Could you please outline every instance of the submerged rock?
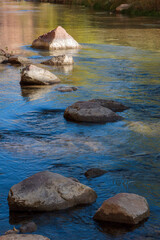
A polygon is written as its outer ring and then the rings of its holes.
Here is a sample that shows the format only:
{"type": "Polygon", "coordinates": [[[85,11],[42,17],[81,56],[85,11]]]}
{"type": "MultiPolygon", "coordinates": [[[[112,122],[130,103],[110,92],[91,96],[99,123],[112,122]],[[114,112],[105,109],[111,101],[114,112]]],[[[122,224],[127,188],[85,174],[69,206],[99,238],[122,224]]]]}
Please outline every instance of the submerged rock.
{"type": "Polygon", "coordinates": [[[128,10],[131,6],[131,4],[120,4],[116,9],[117,12],[121,12],[125,10],[128,10]]]}
{"type": "Polygon", "coordinates": [[[88,170],[87,170],[84,175],[88,178],[92,178],[100,176],[106,173],[107,173],[107,171],[102,169],[97,168],[93,168],[88,170]]]}
{"type": "Polygon", "coordinates": [[[78,205],[91,203],[95,201],[97,197],[95,191],[88,187],[80,183],[76,182],[71,179],[58,174],[47,171],[43,171],[45,172],[40,172],[30,177],[15,185],[10,189],[8,197],[8,202],[10,210],[15,211],[50,211],[64,209],[78,205]]]}
{"type": "Polygon", "coordinates": [[[38,67],[34,65],[29,65],[22,69],[21,74],[21,79],[20,84],[23,85],[48,85],[58,83],[60,82],[60,79],[52,73],[44,69],[38,67]]]}
{"type": "Polygon", "coordinates": [[[4,61],[3,62],[3,63],[7,63],[8,65],[8,63],[12,65],[19,65],[19,66],[23,65],[27,65],[31,63],[30,60],[24,57],[18,56],[11,56],[4,61]]]}
{"type": "Polygon", "coordinates": [[[92,102],[97,103],[104,107],[108,108],[115,112],[121,112],[128,109],[129,107],[126,106],[119,102],[111,100],[101,99],[93,99],[89,101],[92,102]]]}
{"type": "Polygon", "coordinates": [[[112,222],[135,225],[149,217],[149,207],[147,202],[145,198],[141,196],[135,194],[129,193],[120,193],[110,198],[103,203],[94,216],[95,221],[96,220],[112,222]]]}
{"type": "Polygon", "coordinates": [[[74,121],[77,122],[87,122],[98,123],[113,122],[124,119],[111,110],[105,107],[101,106],[98,102],[84,101],[80,101],[78,102],[77,102],[67,108],[64,113],[64,117],[68,120],[74,121]]]}
{"type": "Polygon", "coordinates": [[[74,40],[72,36],[69,35],[63,27],[59,26],[58,27],[51,31],[45,34],[38,37],[38,39],[34,40],[32,44],[32,47],[35,48],[55,49],[65,49],[76,48],[80,48],[80,46],[77,41],[74,40]]]}
{"type": "Polygon", "coordinates": [[[10,234],[8,235],[0,236],[0,240],[51,240],[46,237],[40,235],[24,234],[10,234]]]}
{"type": "Polygon", "coordinates": [[[37,225],[33,222],[29,222],[24,224],[20,227],[20,232],[23,233],[31,233],[36,231],[37,229],[37,225]]]}
{"type": "Polygon", "coordinates": [[[70,92],[75,91],[79,88],[75,87],[60,87],[56,88],[57,91],[62,92],[70,92]]]}
{"type": "Polygon", "coordinates": [[[55,56],[50,59],[46,61],[42,62],[42,64],[49,65],[57,66],[72,65],[74,62],[72,56],[65,55],[61,55],[59,56],[55,56]]]}

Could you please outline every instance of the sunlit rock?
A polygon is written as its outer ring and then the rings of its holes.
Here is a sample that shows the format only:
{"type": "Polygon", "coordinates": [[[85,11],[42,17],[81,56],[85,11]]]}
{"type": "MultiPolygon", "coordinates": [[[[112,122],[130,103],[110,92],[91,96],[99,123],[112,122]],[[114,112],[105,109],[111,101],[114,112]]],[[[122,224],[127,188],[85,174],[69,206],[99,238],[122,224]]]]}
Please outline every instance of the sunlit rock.
{"type": "Polygon", "coordinates": [[[12,65],[17,65],[21,66],[22,65],[26,65],[31,64],[31,61],[28,59],[24,57],[18,56],[12,56],[10,57],[4,61],[2,62],[4,63],[8,63],[12,65]]]}
{"type": "Polygon", "coordinates": [[[104,107],[108,108],[115,112],[121,112],[129,108],[129,107],[126,106],[119,102],[111,100],[101,99],[93,99],[89,101],[92,102],[97,103],[104,107]]]}
{"type": "Polygon", "coordinates": [[[120,4],[116,9],[117,12],[122,12],[124,10],[128,10],[131,6],[131,4],[120,4]]]}
{"type": "Polygon", "coordinates": [[[8,234],[10,235],[5,235],[0,237],[0,240],[49,240],[49,238],[39,235],[25,234],[8,234]]]}
{"type": "Polygon", "coordinates": [[[34,40],[32,44],[32,47],[35,48],[55,49],[65,49],[76,48],[80,48],[80,46],[77,41],[74,40],[72,36],[69,35],[63,27],[59,26],[58,27],[51,31],[45,34],[38,37],[38,39],[34,40]]]}
{"type": "Polygon", "coordinates": [[[84,185],[80,183],[76,182],[71,179],[58,174],[47,171],[43,171],[45,172],[40,172],[30,177],[15,185],[10,189],[8,197],[8,202],[10,210],[15,211],[50,211],[64,209],[78,205],[83,204],[87,204],[91,203],[95,201],[97,196],[95,192],[91,188],[84,185]]]}
{"type": "Polygon", "coordinates": [[[42,64],[49,65],[57,66],[72,65],[74,62],[72,56],[64,55],[58,55],[60,56],[55,56],[50,59],[46,61],[42,62],[42,64]]]}
{"type": "Polygon", "coordinates": [[[66,109],[64,113],[64,117],[68,120],[78,122],[88,122],[97,123],[114,122],[120,120],[124,119],[123,118],[108,108],[101,106],[98,102],[84,101],[79,101],[68,107],[66,109]]]}
{"type": "Polygon", "coordinates": [[[54,84],[60,82],[60,79],[52,73],[44,69],[38,67],[34,65],[29,65],[22,69],[21,74],[21,79],[20,84],[23,85],[47,85],[54,84]]]}
{"type": "Polygon", "coordinates": [[[150,212],[149,211],[149,207],[147,202],[145,198],[141,196],[135,194],[129,193],[120,193],[110,198],[103,203],[94,216],[94,219],[97,220],[111,222],[112,222],[135,225],[149,217],[150,212]]]}
{"type": "Polygon", "coordinates": [[[70,92],[75,91],[79,88],[75,87],[68,87],[62,86],[64,87],[60,87],[56,88],[57,91],[62,92],[70,92]]]}

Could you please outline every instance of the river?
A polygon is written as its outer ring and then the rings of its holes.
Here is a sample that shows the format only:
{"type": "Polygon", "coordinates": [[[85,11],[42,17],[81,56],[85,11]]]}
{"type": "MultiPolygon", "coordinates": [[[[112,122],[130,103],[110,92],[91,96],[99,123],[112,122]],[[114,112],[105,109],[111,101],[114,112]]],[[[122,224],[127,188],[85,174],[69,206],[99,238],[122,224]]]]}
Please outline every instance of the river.
{"type": "Polygon", "coordinates": [[[25,220],[34,220],[38,226],[37,233],[55,240],[62,239],[108,240],[113,239],[160,239],[160,230],[159,226],[160,218],[160,124],[159,120],[160,100],[160,18],[116,16],[109,15],[105,12],[94,12],[82,7],[77,7],[25,1],[0,1],[0,48],[28,57],[37,64],[59,53],[45,50],[35,50],[30,47],[32,41],[40,35],[49,31],[60,25],[66,29],[83,47],[80,51],[67,50],[67,54],[72,54],[75,62],[73,67],[58,68],[45,66],[45,68],[56,74],[62,81],[61,85],[74,86],[78,87],[78,91],[69,93],[62,93],[55,90],[56,86],[25,89],[20,88],[20,68],[0,64],[0,235],[14,226],[18,228],[25,220]],[[7,198],[10,187],[35,173],[42,170],[47,170],[58,173],[68,177],[75,177],[82,183],[92,187],[97,193],[98,197],[96,202],[92,205],[74,208],[58,212],[35,214],[11,214],[8,209],[7,198]],[[106,224],[99,224],[93,220],[93,215],[103,202],[103,201],[120,192],[135,193],[144,196],[150,205],[151,216],[148,220],[135,229],[131,228],[118,229],[106,224]],[[117,99],[131,108],[121,114],[125,120],[114,123],[100,124],[80,124],[66,121],[63,117],[63,113],[66,107],[79,100],[85,100],[94,98],[117,99]],[[84,176],[84,171],[97,166],[110,172],[100,177],[88,179],[84,176]]]}

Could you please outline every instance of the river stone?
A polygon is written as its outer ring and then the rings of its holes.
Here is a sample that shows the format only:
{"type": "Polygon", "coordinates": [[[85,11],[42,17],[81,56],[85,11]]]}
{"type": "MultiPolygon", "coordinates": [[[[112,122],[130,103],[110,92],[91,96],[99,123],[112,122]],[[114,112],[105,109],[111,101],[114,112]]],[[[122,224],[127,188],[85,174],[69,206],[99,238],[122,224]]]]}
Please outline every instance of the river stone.
{"type": "Polygon", "coordinates": [[[58,27],[51,31],[45,34],[40,36],[36,39],[33,41],[32,46],[33,48],[37,48],[54,49],[65,49],[80,48],[80,46],[77,41],[74,40],[72,36],[69,35],[63,27],[59,26],[58,27]]]}
{"type": "Polygon", "coordinates": [[[48,238],[40,235],[24,234],[10,234],[8,235],[0,236],[0,240],[51,240],[48,238]]]}
{"type": "Polygon", "coordinates": [[[58,91],[61,92],[70,92],[75,91],[79,88],[75,87],[60,87],[55,89],[58,91]]]}
{"type": "Polygon", "coordinates": [[[8,59],[5,59],[7,60],[2,63],[8,63],[12,65],[21,65],[19,66],[23,65],[27,65],[31,63],[30,60],[24,57],[18,56],[13,56],[9,57],[8,59]]]}
{"type": "Polygon", "coordinates": [[[96,220],[112,222],[127,224],[135,225],[147,218],[149,217],[149,207],[147,202],[145,198],[141,196],[135,194],[129,193],[120,193],[110,198],[103,203],[94,216],[95,221],[96,220]]]}
{"type": "Polygon", "coordinates": [[[23,233],[31,233],[36,231],[37,229],[37,225],[33,222],[29,222],[24,224],[20,227],[20,232],[23,233]]]}
{"type": "Polygon", "coordinates": [[[87,204],[91,203],[95,201],[97,196],[94,190],[80,183],[76,182],[71,179],[58,174],[47,171],[43,171],[36,174],[30,177],[15,185],[10,189],[8,197],[8,202],[10,210],[17,211],[50,211],[64,209],[78,205],[83,204],[87,204]]]}
{"type": "Polygon", "coordinates": [[[22,69],[21,74],[21,79],[20,84],[23,85],[48,85],[58,83],[60,82],[60,79],[52,73],[44,69],[38,67],[34,65],[29,65],[22,69]]]}
{"type": "Polygon", "coordinates": [[[87,170],[84,175],[88,178],[92,178],[100,176],[106,173],[107,173],[107,171],[102,169],[97,168],[93,168],[88,170],[87,170]]]}
{"type": "Polygon", "coordinates": [[[129,108],[129,107],[126,106],[119,102],[111,100],[101,99],[93,99],[91,100],[90,101],[90,102],[94,102],[99,104],[104,107],[108,108],[115,112],[121,112],[129,108]]]}
{"type": "Polygon", "coordinates": [[[125,10],[128,10],[131,6],[131,4],[120,4],[116,9],[117,12],[121,12],[125,10]]]}
{"type": "Polygon", "coordinates": [[[42,64],[49,65],[57,66],[72,65],[74,63],[73,58],[72,56],[64,55],[58,55],[60,56],[55,56],[50,59],[46,61],[42,62],[42,64]]]}
{"type": "Polygon", "coordinates": [[[123,118],[111,110],[105,107],[101,106],[98,102],[84,101],[79,101],[68,107],[66,109],[64,113],[64,117],[68,120],[78,122],[88,122],[97,123],[114,122],[120,120],[124,119],[123,118]]]}

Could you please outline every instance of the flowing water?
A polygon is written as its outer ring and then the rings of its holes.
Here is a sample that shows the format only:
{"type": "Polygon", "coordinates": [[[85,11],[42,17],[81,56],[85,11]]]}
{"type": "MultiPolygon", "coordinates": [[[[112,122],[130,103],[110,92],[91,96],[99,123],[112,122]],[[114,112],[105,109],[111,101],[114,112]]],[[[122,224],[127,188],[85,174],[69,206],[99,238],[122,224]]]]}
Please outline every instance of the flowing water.
{"type": "Polygon", "coordinates": [[[73,55],[75,63],[73,67],[58,68],[43,66],[58,76],[62,81],[60,86],[78,86],[78,91],[70,93],[62,93],[55,90],[56,86],[47,87],[21,88],[19,84],[20,78],[20,68],[0,64],[0,235],[14,226],[18,227],[26,220],[34,220],[38,226],[38,233],[53,239],[85,239],[90,240],[97,239],[102,240],[107,239],[160,239],[160,152],[160,142],[159,138],[160,132],[159,112],[160,104],[159,100],[160,88],[160,19],[143,17],[133,18],[119,15],[115,16],[109,15],[105,12],[92,12],[82,7],[78,7],[23,1],[0,1],[0,48],[28,57],[37,64],[60,52],[51,52],[43,50],[33,50],[30,46],[33,40],[40,35],[49,31],[61,24],[83,47],[80,51],[74,51],[68,50],[67,53],[73,55]],[[97,201],[89,206],[78,207],[58,212],[35,214],[10,214],[7,203],[7,197],[10,187],[31,175],[44,170],[48,170],[70,177],[75,177],[81,182],[93,188],[98,194],[97,201]],[[105,224],[100,224],[94,221],[92,217],[103,201],[120,192],[135,193],[146,197],[150,206],[151,214],[149,219],[136,228],[125,228],[121,229],[105,224]],[[79,100],[85,100],[93,98],[101,98],[117,100],[129,106],[131,108],[121,114],[125,120],[114,123],[100,124],[80,124],[66,121],[63,117],[63,113],[66,107],[79,100]],[[94,167],[98,167],[109,171],[101,177],[87,180],[83,172],[94,167]]]}

